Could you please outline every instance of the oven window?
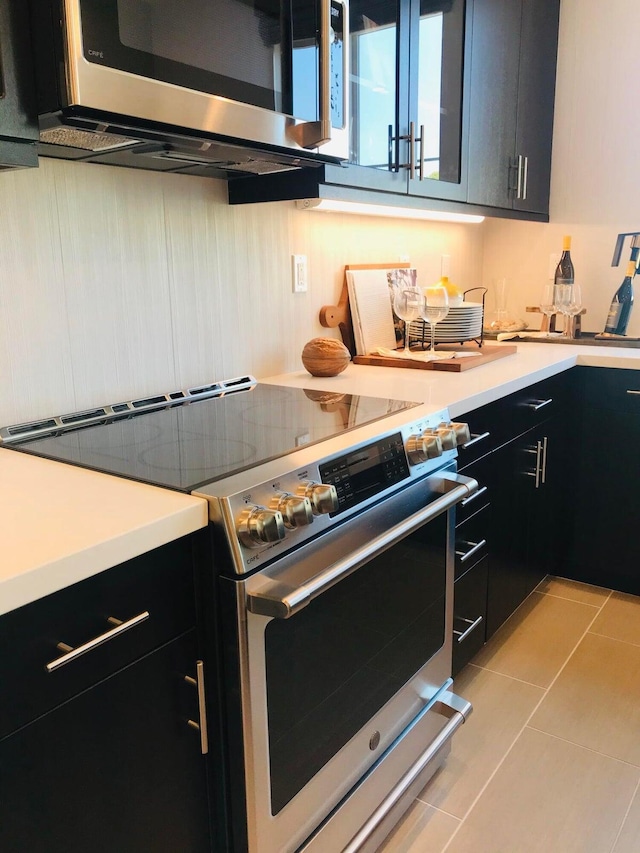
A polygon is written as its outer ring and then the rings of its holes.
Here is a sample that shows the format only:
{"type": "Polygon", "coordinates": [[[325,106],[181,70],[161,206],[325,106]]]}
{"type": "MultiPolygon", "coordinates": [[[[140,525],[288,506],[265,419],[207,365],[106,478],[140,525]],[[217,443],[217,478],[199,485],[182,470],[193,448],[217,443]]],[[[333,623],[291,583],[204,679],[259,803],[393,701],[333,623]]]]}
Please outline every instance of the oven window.
{"type": "Polygon", "coordinates": [[[446,513],[356,571],[288,620],[271,620],[265,632],[272,814],[277,814],[303,787],[326,764],[444,644],[445,621],[446,563],[446,513]]]}

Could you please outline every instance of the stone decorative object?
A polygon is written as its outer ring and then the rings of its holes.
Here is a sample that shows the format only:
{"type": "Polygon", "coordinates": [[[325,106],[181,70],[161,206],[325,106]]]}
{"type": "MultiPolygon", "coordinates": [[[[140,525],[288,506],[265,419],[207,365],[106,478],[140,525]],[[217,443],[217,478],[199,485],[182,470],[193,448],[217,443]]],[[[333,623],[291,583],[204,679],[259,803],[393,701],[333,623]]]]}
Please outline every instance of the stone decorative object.
{"type": "Polygon", "coordinates": [[[352,358],[349,351],[343,343],[335,339],[325,338],[314,338],[305,344],[301,357],[305,369],[313,376],[325,377],[338,375],[346,368],[352,358]]]}

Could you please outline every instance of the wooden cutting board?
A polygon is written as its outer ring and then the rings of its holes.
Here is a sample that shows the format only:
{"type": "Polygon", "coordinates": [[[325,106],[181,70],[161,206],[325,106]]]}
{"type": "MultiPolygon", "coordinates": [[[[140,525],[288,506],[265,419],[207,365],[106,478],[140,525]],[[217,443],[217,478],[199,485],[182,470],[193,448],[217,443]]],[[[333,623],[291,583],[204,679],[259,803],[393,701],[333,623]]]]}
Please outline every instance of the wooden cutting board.
{"type": "Polygon", "coordinates": [[[517,345],[489,346],[483,345],[480,349],[476,343],[472,342],[467,344],[453,346],[447,345],[438,347],[437,351],[442,352],[448,350],[470,352],[478,352],[472,357],[441,359],[436,361],[426,362],[390,356],[371,355],[361,356],[357,355],[352,358],[352,363],[365,365],[446,371],[453,372],[462,372],[513,354],[517,352],[517,345]]]}

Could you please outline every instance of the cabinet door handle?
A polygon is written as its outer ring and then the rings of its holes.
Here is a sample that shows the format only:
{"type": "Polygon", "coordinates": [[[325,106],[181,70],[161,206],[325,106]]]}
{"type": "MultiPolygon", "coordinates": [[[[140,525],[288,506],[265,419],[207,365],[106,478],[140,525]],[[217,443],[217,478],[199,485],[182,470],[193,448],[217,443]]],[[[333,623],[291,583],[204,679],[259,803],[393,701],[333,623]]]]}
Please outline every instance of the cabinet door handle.
{"type": "Polygon", "coordinates": [[[527,402],[527,406],[534,411],[537,411],[542,408],[552,403],[554,398],[549,398],[545,400],[535,400],[528,403],[527,402]]]}
{"type": "Polygon", "coordinates": [[[409,178],[412,179],[415,177],[415,126],[413,120],[409,124],[409,178]]]}
{"type": "Polygon", "coordinates": [[[522,187],[523,183],[522,179],[523,171],[523,159],[522,155],[517,155],[517,177],[516,198],[521,200],[522,196],[522,187]]]}
{"type": "Polygon", "coordinates": [[[532,447],[523,449],[525,453],[535,454],[536,456],[535,471],[526,471],[524,472],[527,476],[535,477],[535,488],[538,489],[540,485],[541,469],[541,462],[542,442],[538,440],[535,448],[532,447]]]}
{"type": "Polygon", "coordinates": [[[202,660],[196,661],[196,680],[190,676],[185,676],[185,681],[190,684],[197,687],[198,695],[198,702],[199,722],[189,719],[186,724],[200,733],[201,752],[204,756],[209,752],[208,735],[208,730],[206,704],[204,682],[204,664],[202,660]]]}
{"type": "Polygon", "coordinates": [[[544,436],[542,444],[542,464],[541,483],[544,485],[546,481],[547,451],[548,441],[548,436],[544,436]]]}
{"type": "Polygon", "coordinates": [[[483,622],[483,616],[481,615],[475,620],[468,619],[463,617],[454,617],[469,625],[464,631],[453,630],[453,634],[457,637],[457,642],[462,643],[466,638],[470,634],[483,622]]]}
{"type": "Polygon", "coordinates": [[[470,496],[460,502],[460,506],[463,507],[469,503],[477,499],[479,496],[488,491],[488,486],[483,486],[480,488],[470,496]]]}
{"type": "Polygon", "coordinates": [[[527,200],[528,175],[528,156],[523,157],[523,185],[522,200],[527,200]]]}
{"type": "Polygon", "coordinates": [[[480,434],[472,434],[471,439],[465,443],[460,446],[464,450],[481,441],[484,440],[490,436],[490,431],[485,432],[480,434]]]}
{"type": "Polygon", "coordinates": [[[627,390],[626,393],[632,395],[640,395],[640,390],[627,390]]]}
{"type": "Polygon", "coordinates": [[[75,648],[69,646],[63,643],[58,643],[56,647],[67,652],[67,653],[46,665],[46,670],[50,673],[58,669],[97,647],[121,634],[148,619],[150,615],[148,611],[144,611],[126,622],[122,622],[110,616],[108,622],[115,623],[115,627],[85,643],[75,648]]]}
{"type": "Polygon", "coordinates": [[[472,547],[467,551],[456,551],[456,556],[460,558],[460,562],[463,563],[483,548],[487,543],[486,539],[483,539],[476,543],[464,541],[461,544],[467,545],[472,547]]]}
{"type": "Polygon", "coordinates": [[[424,168],[425,146],[425,130],[424,125],[420,125],[420,135],[418,141],[420,145],[419,150],[419,158],[418,173],[419,179],[421,182],[424,178],[424,168]]]}

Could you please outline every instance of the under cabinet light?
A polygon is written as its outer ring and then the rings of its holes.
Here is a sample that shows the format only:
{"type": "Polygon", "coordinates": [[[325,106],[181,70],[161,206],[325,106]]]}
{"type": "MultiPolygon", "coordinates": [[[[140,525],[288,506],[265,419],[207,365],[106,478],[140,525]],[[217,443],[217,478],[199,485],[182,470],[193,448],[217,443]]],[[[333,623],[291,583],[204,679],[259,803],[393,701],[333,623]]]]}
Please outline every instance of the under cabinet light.
{"type": "Polygon", "coordinates": [[[401,207],[341,200],[312,198],[297,200],[297,208],[305,210],[312,210],[326,212],[333,212],[421,220],[472,224],[484,221],[484,216],[469,214],[401,207]]]}

